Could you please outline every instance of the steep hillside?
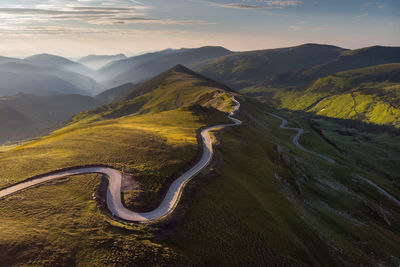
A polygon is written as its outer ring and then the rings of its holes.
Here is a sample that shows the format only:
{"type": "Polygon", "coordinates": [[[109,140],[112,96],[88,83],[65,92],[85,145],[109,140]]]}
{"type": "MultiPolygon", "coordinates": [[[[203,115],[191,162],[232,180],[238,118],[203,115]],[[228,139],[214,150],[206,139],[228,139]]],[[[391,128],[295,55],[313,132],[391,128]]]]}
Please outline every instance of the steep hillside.
{"type": "MultiPolygon", "coordinates": [[[[46,184],[20,193],[0,201],[0,217],[4,218],[0,227],[0,258],[8,265],[78,265],[103,266],[118,265],[203,266],[211,264],[229,266],[336,266],[375,265],[392,266],[399,261],[399,207],[369,184],[360,179],[358,175],[368,178],[399,199],[400,190],[396,176],[400,167],[399,136],[376,135],[330,125],[323,119],[310,123],[308,118],[285,112],[279,112],[253,100],[236,95],[241,104],[241,112],[235,116],[243,121],[243,125],[212,134],[217,138],[214,159],[210,166],[189,183],[173,216],[160,223],[148,225],[128,224],[114,221],[102,212],[104,183],[99,184],[100,175],[81,175],[46,184]],[[280,121],[269,113],[278,114],[308,132],[300,140],[307,148],[326,155],[335,160],[334,164],[308,153],[291,142],[294,132],[280,128],[280,121]]],[[[89,164],[103,164],[124,170],[123,200],[126,206],[135,210],[150,210],[158,204],[167,186],[186,168],[194,164],[198,150],[196,132],[199,127],[226,122],[226,114],[196,105],[184,106],[166,111],[101,120],[96,122],[77,121],[40,140],[0,153],[0,187],[20,181],[30,176],[66,167],[89,164]]],[[[164,74],[167,78],[192,76],[193,81],[200,81],[201,77],[179,67],[164,74]]],[[[172,92],[176,95],[187,95],[188,88],[185,84],[172,92]]],[[[157,93],[160,88],[148,85],[145,94],[157,93]]],[[[199,91],[203,88],[193,84],[199,91]]]]}
{"type": "Polygon", "coordinates": [[[96,96],[97,100],[104,104],[108,104],[112,102],[118,102],[122,100],[128,92],[129,92],[135,89],[133,89],[136,85],[132,83],[128,83],[121,85],[104,91],[96,96]]]}
{"type": "Polygon", "coordinates": [[[323,116],[342,119],[349,119],[371,123],[385,125],[400,128],[400,64],[386,64],[377,66],[336,73],[316,80],[304,90],[287,90],[283,89],[272,92],[267,96],[262,96],[265,100],[281,108],[311,112],[323,116]]]}
{"type": "Polygon", "coordinates": [[[209,77],[226,84],[235,89],[239,89],[248,86],[255,85],[273,75],[277,74],[297,71],[334,60],[345,50],[341,48],[327,45],[309,44],[299,46],[286,48],[244,52],[236,53],[222,57],[199,63],[193,65],[197,71],[209,77]]]}
{"type": "Polygon", "coordinates": [[[0,98],[0,144],[9,141],[16,141],[27,138],[35,137],[54,129],[69,119],[72,115],[85,110],[92,109],[100,104],[94,99],[86,96],[78,95],[61,95],[43,96],[24,94],[20,94],[12,96],[0,98]]]}
{"type": "MultiPolygon", "coordinates": [[[[100,110],[83,114],[99,115],[96,122],[91,122],[90,118],[76,116],[70,124],[37,141],[0,153],[0,187],[22,180],[33,175],[61,168],[89,164],[105,164],[119,169],[123,168],[126,173],[134,174],[134,180],[126,176],[126,186],[124,190],[124,203],[134,209],[144,209],[156,204],[165,184],[169,185],[178,174],[196,161],[198,150],[196,131],[202,126],[218,124],[229,121],[225,114],[207,106],[229,110],[231,102],[223,86],[217,88],[218,84],[178,66],[164,75],[164,79],[159,79],[159,86],[155,86],[156,81],[150,82],[154,87],[141,85],[142,92],[150,102],[156,100],[163,89],[176,95],[171,98],[159,99],[163,105],[176,101],[185,103],[171,107],[171,110],[158,112],[155,109],[146,114],[133,116],[120,116],[130,114],[130,110],[124,112],[117,110],[113,119],[104,118],[100,110]],[[208,103],[199,96],[212,94],[208,103]],[[165,79],[170,79],[173,83],[170,89],[165,79]]],[[[47,193],[53,194],[57,190],[62,190],[50,199],[46,193],[28,189],[25,200],[29,202],[29,208],[16,208],[12,211],[23,211],[7,215],[0,227],[0,257],[3,263],[12,264],[31,264],[30,259],[35,258],[34,263],[38,265],[70,264],[103,266],[116,264],[123,265],[149,264],[150,261],[156,265],[175,264],[180,255],[166,246],[154,241],[151,233],[143,226],[126,226],[125,230],[119,227],[123,225],[109,219],[96,208],[96,203],[91,197],[100,180],[98,175],[87,175],[66,180],[64,184],[43,185],[47,193]],[[38,222],[33,214],[42,207],[47,215],[38,222]],[[28,243],[32,247],[22,257],[20,252],[28,243]],[[18,229],[23,228],[30,238],[23,237],[18,229]],[[61,202],[64,206],[63,212],[59,210],[61,202]],[[35,197],[32,193],[39,193],[41,197],[35,197]],[[77,184],[79,178],[83,178],[82,183],[77,184]],[[70,201],[66,201],[67,194],[70,201]],[[15,217],[19,213],[19,219],[15,217]]],[[[12,197],[0,202],[0,215],[11,205],[15,207],[12,197]]],[[[120,106],[107,105],[105,109],[109,112],[114,107],[119,110],[120,106]]],[[[120,103],[129,107],[129,101],[138,97],[120,103]]],[[[26,205],[24,200],[19,204],[26,205]]]]}
{"type": "Polygon", "coordinates": [[[343,71],[361,68],[383,64],[394,63],[400,63],[400,47],[391,47],[375,46],[359,49],[342,51],[338,57],[330,61],[323,64],[317,65],[307,69],[298,71],[279,74],[272,76],[255,86],[261,93],[264,87],[268,89],[275,88],[301,88],[307,86],[316,79],[322,77],[338,72],[343,71]]]}
{"type": "Polygon", "coordinates": [[[176,229],[167,241],[172,247],[181,252],[191,261],[188,265],[203,266],[211,262],[218,266],[357,266],[396,265],[399,260],[400,239],[398,234],[400,223],[400,207],[358,176],[367,177],[400,200],[400,191],[398,175],[400,163],[400,139],[398,135],[368,133],[330,123],[321,118],[311,123],[308,118],[288,112],[274,110],[264,105],[248,99],[241,99],[241,114],[239,118],[244,122],[243,126],[218,134],[219,145],[215,160],[206,179],[195,179],[186,193],[182,202],[189,201],[182,221],[174,220],[165,226],[166,232],[177,223],[176,229]],[[303,128],[307,131],[298,141],[308,149],[326,155],[335,160],[333,164],[301,149],[292,142],[295,131],[280,128],[281,121],[269,113],[279,114],[289,120],[290,126],[303,128]]]}
{"type": "Polygon", "coordinates": [[[122,60],[106,66],[99,71],[99,78],[102,78],[105,83],[111,86],[116,86],[122,83],[133,82],[133,83],[142,82],[160,73],[165,71],[178,64],[182,64],[187,66],[194,62],[203,61],[209,59],[223,56],[231,53],[233,53],[226,49],[221,47],[200,47],[202,48],[175,50],[166,50],[154,53],[147,54],[122,60]]]}
{"type": "Polygon", "coordinates": [[[229,88],[194,72],[181,65],[178,65],[169,70],[144,83],[127,89],[123,88],[124,94],[119,102],[100,107],[97,109],[79,114],[72,119],[75,120],[81,120],[85,118],[97,119],[98,117],[113,118],[119,117],[124,115],[154,113],[175,109],[181,107],[188,107],[196,104],[204,106],[212,106],[225,111],[231,101],[227,96],[226,92],[232,92],[229,88]],[[217,99],[216,95],[221,95],[217,99]]]}
{"type": "Polygon", "coordinates": [[[314,78],[317,77],[321,77],[338,72],[348,70],[361,68],[378,65],[392,63],[400,63],[400,47],[394,47],[374,46],[365,48],[347,51],[342,52],[339,57],[334,60],[330,62],[313,67],[308,70],[303,71],[303,74],[314,78]]]}

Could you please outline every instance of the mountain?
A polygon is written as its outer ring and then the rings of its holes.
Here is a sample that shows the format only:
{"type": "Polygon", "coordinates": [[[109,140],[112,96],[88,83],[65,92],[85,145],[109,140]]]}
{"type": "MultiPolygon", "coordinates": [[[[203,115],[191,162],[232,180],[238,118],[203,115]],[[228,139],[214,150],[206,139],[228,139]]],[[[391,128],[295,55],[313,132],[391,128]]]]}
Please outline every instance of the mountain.
{"type": "MultiPolygon", "coordinates": [[[[97,72],[79,63],[70,60],[66,58],[54,55],[48,54],[39,54],[28,57],[24,59],[24,63],[26,63],[46,68],[55,68],[61,70],[77,73],[89,77],[95,81],[92,82],[97,83],[96,76],[97,78],[97,72]]],[[[93,93],[98,93],[105,88],[99,85],[98,84],[93,93]]]]}
{"type": "Polygon", "coordinates": [[[321,77],[338,72],[342,71],[355,69],[378,65],[392,63],[400,63],[400,47],[394,47],[374,46],[360,49],[344,51],[334,60],[330,62],[323,64],[315,66],[307,70],[303,71],[303,74],[314,78],[317,77],[321,77]]]}
{"type": "Polygon", "coordinates": [[[118,54],[116,55],[91,55],[81,58],[78,62],[81,64],[85,65],[85,66],[95,70],[99,69],[112,62],[128,58],[123,54],[118,54]]]}
{"type": "Polygon", "coordinates": [[[24,93],[43,95],[56,94],[86,94],[86,92],[80,90],[72,84],[64,80],[54,76],[50,75],[35,73],[17,73],[6,71],[0,70],[0,96],[8,96],[23,92],[24,93]]]}
{"type": "Polygon", "coordinates": [[[21,92],[28,92],[33,93],[45,90],[46,91],[54,91],[60,93],[68,94],[77,93],[86,95],[98,93],[103,87],[91,78],[84,75],[61,68],[53,67],[44,67],[27,63],[24,60],[19,62],[15,62],[0,64],[0,71],[5,72],[12,73],[19,76],[22,79],[27,81],[26,83],[19,82],[19,86],[10,87],[8,95],[10,95],[21,92]],[[43,88],[36,90],[31,89],[32,84],[29,80],[36,75],[50,77],[54,80],[59,78],[60,84],[55,83],[47,83],[45,79],[38,79],[42,84],[43,88]],[[74,90],[66,90],[62,83],[67,83],[73,86],[74,90]]]}
{"type": "Polygon", "coordinates": [[[37,136],[48,132],[61,125],[73,115],[84,110],[92,109],[99,105],[97,101],[91,97],[79,95],[61,95],[41,96],[21,93],[13,96],[4,97],[0,97],[0,129],[0,144],[9,141],[16,141],[37,136]]]}
{"type": "Polygon", "coordinates": [[[287,87],[300,88],[308,85],[316,79],[322,77],[338,72],[343,71],[390,63],[400,63],[400,47],[391,47],[375,46],[360,49],[343,51],[337,58],[328,62],[295,72],[284,73],[275,75],[266,79],[255,86],[259,88],[265,87],[268,88],[283,88],[287,87]]]}
{"type": "Polygon", "coordinates": [[[111,86],[116,86],[122,83],[132,82],[135,83],[142,82],[164,71],[165,71],[178,64],[189,65],[195,62],[201,61],[226,55],[232,53],[232,52],[222,47],[213,47],[210,46],[193,49],[169,50],[165,50],[158,52],[146,54],[111,63],[99,70],[98,77],[105,83],[111,86]]]}
{"type": "Polygon", "coordinates": [[[260,94],[267,101],[276,105],[277,107],[310,112],[323,116],[341,119],[348,119],[389,126],[400,128],[400,63],[387,64],[340,72],[317,79],[304,89],[291,90],[282,88],[275,91],[269,91],[268,95],[260,94]]]}
{"type": "Polygon", "coordinates": [[[345,50],[336,46],[313,44],[306,44],[300,46],[285,48],[235,53],[203,62],[193,64],[191,67],[197,71],[211,78],[226,84],[235,89],[239,89],[257,84],[271,76],[278,74],[297,71],[334,60],[345,50]]]}
{"type": "Polygon", "coordinates": [[[18,62],[22,60],[17,58],[12,58],[0,56],[0,64],[3,64],[13,62],[18,62]]]}
{"type": "MultiPolygon", "coordinates": [[[[107,197],[107,180],[99,174],[83,174],[44,184],[0,200],[0,216],[2,220],[0,235],[0,260],[7,266],[41,265],[85,266],[209,266],[396,266],[398,262],[400,220],[398,174],[400,170],[400,136],[389,132],[375,134],[355,125],[345,126],[322,117],[317,118],[294,112],[276,109],[252,99],[233,92],[229,88],[179,65],[140,85],[110,91],[123,91],[115,102],[74,116],[67,125],[40,139],[0,153],[0,189],[33,176],[75,166],[104,165],[123,171],[122,200],[127,208],[136,211],[150,211],[157,207],[175,179],[199,161],[201,153],[199,128],[231,122],[226,113],[232,109],[232,95],[240,102],[241,106],[235,117],[243,121],[242,125],[211,132],[214,155],[208,167],[196,175],[183,190],[177,207],[171,215],[147,225],[125,223],[109,214],[105,205],[107,197]],[[300,130],[284,129],[278,115],[300,130]],[[305,129],[300,138],[291,138],[305,129]]],[[[337,74],[338,85],[345,84],[333,93],[348,90],[347,83],[352,87],[364,86],[360,79],[380,84],[384,80],[396,81],[396,66],[385,66],[378,69],[358,70],[354,73],[337,74]]],[[[310,91],[325,90],[317,84],[310,91]]]]}
{"type": "Polygon", "coordinates": [[[128,83],[121,85],[107,90],[97,95],[96,98],[99,101],[104,104],[108,104],[112,102],[117,102],[122,100],[126,93],[132,91],[133,89],[136,85],[132,83],[128,83]]]}
{"type": "Polygon", "coordinates": [[[96,117],[115,118],[125,115],[153,113],[196,105],[214,106],[218,105],[220,109],[224,108],[223,102],[230,103],[231,101],[223,97],[219,99],[212,101],[216,94],[224,95],[223,91],[232,92],[229,88],[192,71],[181,65],[176,66],[160,74],[148,81],[138,85],[134,85],[128,84],[111,90],[111,96],[115,91],[124,93],[117,96],[117,102],[104,106],[97,109],[79,114],[73,118],[80,120],[87,117],[96,117]]]}
{"type": "Polygon", "coordinates": [[[43,67],[61,69],[75,72],[83,74],[90,74],[94,72],[81,64],[72,61],[66,58],[54,55],[48,54],[37,54],[39,55],[34,55],[26,58],[25,57],[24,62],[43,67]]]}

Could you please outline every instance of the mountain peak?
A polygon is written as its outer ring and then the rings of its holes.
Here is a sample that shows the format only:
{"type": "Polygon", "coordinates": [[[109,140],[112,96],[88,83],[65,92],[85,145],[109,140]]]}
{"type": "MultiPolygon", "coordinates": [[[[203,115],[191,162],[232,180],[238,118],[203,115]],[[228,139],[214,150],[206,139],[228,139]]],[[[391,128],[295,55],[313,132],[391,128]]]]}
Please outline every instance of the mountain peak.
{"type": "Polygon", "coordinates": [[[170,71],[172,71],[184,73],[194,74],[194,72],[187,68],[183,65],[182,64],[178,64],[176,65],[169,70],[170,71]]]}
{"type": "Polygon", "coordinates": [[[40,54],[37,54],[23,59],[29,62],[36,63],[44,63],[49,64],[49,63],[53,64],[62,65],[70,64],[74,64],[75,63],[66,58],[60,56],[44,53],[40,54]]]}
{"type": "Polygon", "coordinates": [[[228,91],[232,91],[230,88],[193,71],[189,69],[181,64],[178,64],[168,70],[145,82],[135,87],[131,93],[126,94],[126,99],[130,99],[139,95],[141,95],[154,90],[155,88],[159,88],[161,84],[165,83],[165,81],[168,81],[168,84],[177,83],[182,80],[187,80],[188,78],[196,80],[193,84],[199,85],[201,84],[206,86],[218,88],[228,91]]]}
{"type": "Polygon", "coordinates": [[[32,55],[32,56],[25,58],[28,59],[35,59],[39,58],[46,59],[44,58],[51,59],[58,59],[62,58],[62,57],[46,53],[42,53],[40,54],[32,55]]]}

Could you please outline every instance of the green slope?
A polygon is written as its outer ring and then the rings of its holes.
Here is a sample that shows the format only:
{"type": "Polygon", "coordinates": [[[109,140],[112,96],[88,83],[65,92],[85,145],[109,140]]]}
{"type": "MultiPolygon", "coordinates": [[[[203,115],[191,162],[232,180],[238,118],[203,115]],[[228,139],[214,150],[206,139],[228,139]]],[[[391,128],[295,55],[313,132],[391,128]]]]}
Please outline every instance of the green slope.
{"type": "Polygon", "coordinates": [[[387,134],[379,135],[360,133],[353,130],[351,136],[346,133],[348,129],[320,120],[320,129],[342,152],[336,149],[311,127],[306,117],[284,112],[278,114],[289,119],[292,126],[305,128],[309,132],[299,140],[308,148],[333,158],[337,163],[333,165],[300,150],[290,142],[294,132],[278,128],[281,121],[267,114],[276,111],[248,99],[242,102],[242,112],[240,118],[245,125],[217,135],[221,143],[211,173],[204,179],[196,179],[186,193],[184,201],[189,202],[185,215],[168,241],[171,246],[189,258],[194,266],[222,266],[356,266],[360,265],[373,266],[379,265],[390,266],[397,264],[399,257],[400,240],[398,235],[400,223],[398,206],[358,179],[356,173],[364,175],[398,198],[400,197],[397,174],[400,170],[399,137],[387,134]]]}
{"type": "MultiPolygon", "coordinates": [[[[104,164],[124,170],[135,179],[127,177],[124,192],[124,202],[131,208],[138,210],[155,206],[164,184],[169,184],[185,168],[193,164],[197,155],[197,143],[196,132],[201,126],[217,124],[228,121],[225,114],[211,107],[229,111],[231,102],[223,86],[209,80],[178,66],[162,76],[173,82],[171,88],[164,88],[166,82],[159,78],[149,82],[153,87],[141,86],[142,94],[150,101],[159,101],[160,90],[171,90],[179,96],[180,105],[171,107],[169,111],[159,112],[152,110],[143,115],[129,116],[120,110],[120,106],[109,105],[103,108],[108,112],[114,106],[117,110],[111,119],[99,109],[95,111],[78,115],[70,124],[37,141],[28,143],[5,152],[0,153],[0,188],[35,175],[57,169],[88,164],[104,164]],[[96,118],[94,123],[92,116],[96,118]]],[[[37,189],[29,190],[16,196],[24,198],[15,203],[15,197],[0,201],[0,217],[5,218],[0,226],[0,258],[2,263],[9,265],[19,264],[32,265],[89,265],[102,266],[146,263],[157,265],[169,263],[178,257],[176,252],[153,240],[153,235],[143,226],[124,226],[109,219],[96,208],[96,203],[91,197],[100,180],[98,175],[87,175],[45,185],[37,189]],[[36,216],[40,209],[46,217],[36,216]],[[13,211],[7,215],[3,213],[12,207],[13,211]]],[[[176,98],[164,98],[162,104],[168,106],[176,103],[176,98]]],[[[120,105],[129,105],[134,98],[128,98],[120,105]]]]}
{"type": "Polygon", "coordinates": [[[135,86],[135,84],[131,83],[127,83],[107,90],[97,95],[96,98],[99,101],[103,104],[108,104],[114,102],[118,102],[122,100],[126,92],[132,91],[135,86]]]}
{"type": "Polygon", "coordinates": [[[342,71],[347,70],[362,68],[371,66],[392,63],[400,63],[400,47],[394,47],[374,46],[348,51],[343,51],[338,58],[330,62],[313,67],[308,70],[304,71],[303,70],[303,74],[313,77],[320,77],[342,71]]]}
{"type": "MultiPolygon", "coordinates": [[[[309,118],[286,112],[279,113],[297,126],[309,131],[300,141],[309,148],[333,158],[338,164],[333,165],[300,150],[290,142],[293,132],[279,128],[280,121],[267,113],[277,111],[253,100],[236,95],[241,104],[241,112],[237,115],[244,123],[215,134],[216,154],[210,167],[190,183],[174,215],[161,224],[145,226],[120,224],[111,220],[103,214],[91,195],[100,182],[97,174],[75,177],[47,184],[0,201],[0,217],[4,219],[0,225],[0,259],[8,265],[51,265],[130,266],[134,265],[173,266],[313,266],[396,265],[399,259],[399,207],[366,184],[357,179],[357,174],[367,177],[399,199],[400,191],[396,176],[400,167],[399,137],[386,134],[378,135],[355,132],[324,120],[309,122],[309,118]]],[[[125,205],[136,210],[149,210],[157,204],[167,185],[186,168],[195,162],[198,151],[196,133],[199,127],[228,121],[223,111],[229,111],[232,104],[228,97],[232,92],[223,86],[182,67],[178,66],[127,93],[124,101],[77,115],[69,125],[42,139],[0,154],[0,186],[11,184],[36,174],[70,166],[100,163],[124,169],[128,175],[123,188],[125,205]]]]}
{"type": "Polygon", "coordinates": [[[212,106],[224,111],[227,111],[228,106],[231,102],[225,92],[232,92],[229,88],[194,72],[181,65],[178,65],[169,70],[144,83],[123,90],[122,94],[118,96],[119,102],[106,105],[94,110],[79,114],[73,118],[73,121],[97,119],[100,118],[114,118],[126,115],[138,114],[155,113],[178,108],[191,106],[197,104],[209,107],[212,106]],[[221,95],[217,99],[216,95],[221,95]]]}
{"type": "Polygon", "coordinates": [[[192,65],[199,72],[205,75],[230,86],[235,89],[239,89],[245,87],[257,84],[272,76],[277,74],[297,71],[330,61],[335,59],[344,49],[335,46],[312,44],[306,44],[300,46],[285,48],[235,53],[233,54],[192,65]]]}
{"type": "MultiPolygon", "coordinates": [[[[269,77],[255,86],[257,92],[269,91],[270,89],[283,88],[302,88],[307,86],[316,79],[332,74],[343,71],[391,63],[400,63],[400,48],[398,47],[373,46],[354,50],[345,50],[340,52],[337,57],[322,64],[318,64],[305,69],[293,72],[281,73],[269,77]]],[[[254,88],[252,90],[254,94],[254,88]]]]}
{"type": "Polygon", "coordinates": [[[278,106],[282,108],[312,112],[318,115],[335,118],[344,119],[349,119],[400,128],[400,64],[388,64],[382,65],[338,73],[318,79],[314,82],[305,90],[278,90],[273,93],[271,98],[265,98],[269,101],[273,101],[278,106]]]}

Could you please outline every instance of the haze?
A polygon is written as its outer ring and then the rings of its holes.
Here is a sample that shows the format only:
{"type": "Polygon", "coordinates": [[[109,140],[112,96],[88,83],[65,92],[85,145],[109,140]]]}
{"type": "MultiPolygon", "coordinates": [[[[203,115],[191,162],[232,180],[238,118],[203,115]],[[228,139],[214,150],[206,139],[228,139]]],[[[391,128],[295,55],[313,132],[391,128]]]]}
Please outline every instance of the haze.
{"type": "Polygon", "coordinates": [[[273,0],[222,1],[216,0],[171,0],[167,1],[157,0],[142,1],[122,0],[115,1],[83,0],[66,1],[56,0],[46,1],[40,0],[18,1],[0,1],[0,21],[1,55],[22,57],[38,53],[46,52],[71,57],[79,57],[88,54],[108,54],[123,53],[131,55],[147,51],[153,51],[166,48],[195,47],[206,45],[220,45],[235,51],[260,49],[289,46],[305,43],[327,43],[349,48],[355,48],[376,45],[378,39],[380,45],[395,46],[400,45],[400,3],[394,0],[372,1],[363,1],[359,0],[349,1],[273,0]]]}

